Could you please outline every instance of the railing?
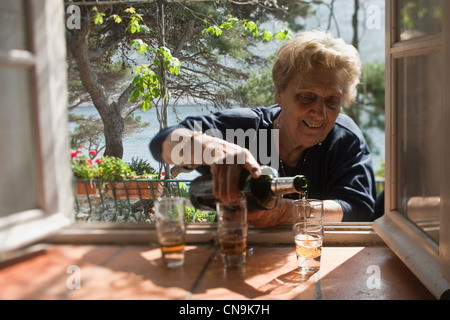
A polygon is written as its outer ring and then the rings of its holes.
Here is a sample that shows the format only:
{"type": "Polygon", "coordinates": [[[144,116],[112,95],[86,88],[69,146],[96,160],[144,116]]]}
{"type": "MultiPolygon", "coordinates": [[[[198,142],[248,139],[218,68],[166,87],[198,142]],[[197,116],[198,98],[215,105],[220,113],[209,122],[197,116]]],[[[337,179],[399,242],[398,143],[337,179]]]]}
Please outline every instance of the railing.
{"type": "Polygon", "coordinates": [[[186,220],[190,222],[206,222],[214,220],[215,212],[201,212],[192,207],[188,199],[188,190],[191,180],[161,180],[157,179],[147,180],[142,179],[113,181],[97,179],[76,179],[74,182],[74,191],[75,199],[74,203],[75,215],[76,220],[83,221],[132,222],[142,222],[155,223],[154,208],[154,200],[161,196],[178,196],[186,198],[187,202],[186,207],[186,220]]]}
{"type": "MultiPolygon", "coordinates": [[[[207,222],[214,221],[215,216],[215,212],[201,212],[192,207],[188,200],[188,191],[191,180],[125,180],[115,181],[95,179],[78,179],[74,181],[75,204],[74,202],[75,216],[76,220],[86,221],[129,222],[140,222],[155,223],[153,201],[160,196],[180,196],[186,198],[187,202],[186,213],[186,221],[193,222],[207,222]]],[[[384,190],[384,179],[377,178],[377,190],[378,194],[384,190]]]]}

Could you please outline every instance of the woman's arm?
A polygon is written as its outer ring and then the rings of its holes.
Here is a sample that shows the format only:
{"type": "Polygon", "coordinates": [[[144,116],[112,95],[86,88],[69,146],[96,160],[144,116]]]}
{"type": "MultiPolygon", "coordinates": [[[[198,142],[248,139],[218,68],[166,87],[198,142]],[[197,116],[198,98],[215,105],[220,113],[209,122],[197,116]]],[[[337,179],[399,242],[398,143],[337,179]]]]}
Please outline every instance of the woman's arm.
{"type": "MultiPolygon", "coordinates": [[[[292,204],[294,200],[288,199],[282,199],[277,207],[273,210],[251,211],[248,212],[248,222],[253,226],[259,228],[264,228],[284,224],[293,224],[293,219],[292,204]]],[[[324,200],[324,222],[341,222],[343,217],[343,212],[341,206],[336,202],[332,200],[324,200]]]]}
{"type": "Polygon", "coordinates": [[[238,201],[238,186],[240,174],[242,170],[248,170],[253,178],[258,178],[261,174],[260,166],[249,150],[221,139],[179,127],[167,135],[162,145],[162,158],[166,163],[192,167],[203,165],[209,166],[213,181],[213,192],[216,198],[223,202],[233,202],[238,201]]]}

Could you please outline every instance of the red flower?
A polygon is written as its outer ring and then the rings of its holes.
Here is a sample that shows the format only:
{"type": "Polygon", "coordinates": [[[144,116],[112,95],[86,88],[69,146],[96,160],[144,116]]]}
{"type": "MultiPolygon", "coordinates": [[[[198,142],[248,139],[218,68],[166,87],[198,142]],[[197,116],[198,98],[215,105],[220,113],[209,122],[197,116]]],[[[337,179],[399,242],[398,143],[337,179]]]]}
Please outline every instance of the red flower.
{"type": "Polygon", "coordinates": [[[95,150],[91,150],[90,149],[89,154],[94,156],[98,154],[97,153],[95,150]]]}
{"type": "Polygon", "coordinates": [[[78,152],[74,151],[71,152],[71,157],[73,158],[77,158],[78,152]]]}
{"type": "Polygon", "coordinates": [[[101,164],[102,162],[102,160],[98,158],[99,159],[97,159],[94,161],[98,164],[101,164]]]}
{"type": "Polygon", "coordinates": [[[90,159],[86,161],[92,165],[92,160],[90,159]]]}

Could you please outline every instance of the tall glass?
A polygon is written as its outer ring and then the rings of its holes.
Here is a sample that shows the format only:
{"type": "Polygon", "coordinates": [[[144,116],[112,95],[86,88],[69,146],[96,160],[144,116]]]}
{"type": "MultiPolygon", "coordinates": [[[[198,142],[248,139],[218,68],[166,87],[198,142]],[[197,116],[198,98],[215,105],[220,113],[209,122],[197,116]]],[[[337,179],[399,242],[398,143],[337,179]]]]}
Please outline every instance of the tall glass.
{"type": "Polygon", "coordinates": [[[222,203],[218,203],[216,208],[218,217],[218,234],[222,258],[225,268],[238,268],[244,266],[246,261],[247,233],[248,228],[247,219],[247,204],[245,199],[235,203],[226,204],[222,203]]]}
{"type": "Polygon", "coordinates": [[[295,245],[298,265],[301,275],[310,275],[320,270],[320,264],[323,240],[323,201],[319,200],[299,200],[294,202],[293,207],[293,234],[295,245]]]}
{"type": "Polygon", "coordinates": [[[157,230],[158,240],[161,250],[163,260],[166,266],[172,268],[182,266],[184,262],[185,234],[185,199],[180,197],[175,197],[173,198],[159,198],[155,203],[156,224],[157,230]]]}

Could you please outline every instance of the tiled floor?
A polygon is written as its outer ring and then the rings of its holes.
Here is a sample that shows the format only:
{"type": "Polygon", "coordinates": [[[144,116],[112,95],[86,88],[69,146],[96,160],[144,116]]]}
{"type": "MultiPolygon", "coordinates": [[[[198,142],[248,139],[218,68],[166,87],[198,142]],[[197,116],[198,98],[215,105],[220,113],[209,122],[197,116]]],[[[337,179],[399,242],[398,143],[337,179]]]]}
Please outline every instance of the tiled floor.
{"type": "Polygon", "coordinates": [[[11,265],[5,265],[0,268],[0,299],[200,299],[218,300],[243,299],[303,299],[307,300],[322,299],[434,299],[425,288],[387,247],[324,247],[320,272],[307,279],[302,279],[297,271],[295,253],[293,247],[255,247],[250,250],[245,268],[236,270],[224,270],[219,254],[212,246],[187,246],[186,251],[186,264],[177,270],[163,267],[159,248],[155,246],[64,246],[58,245],[11,265]]]}

